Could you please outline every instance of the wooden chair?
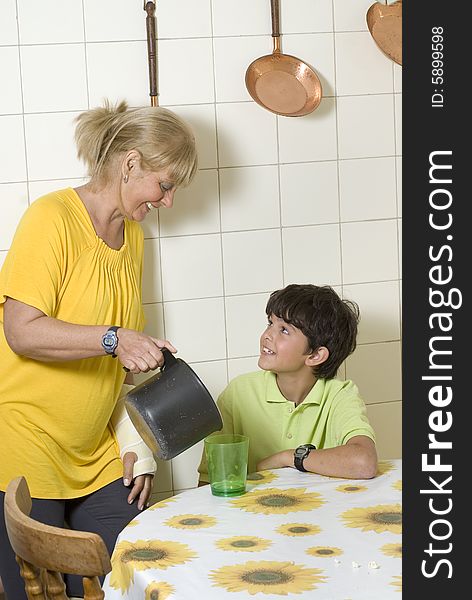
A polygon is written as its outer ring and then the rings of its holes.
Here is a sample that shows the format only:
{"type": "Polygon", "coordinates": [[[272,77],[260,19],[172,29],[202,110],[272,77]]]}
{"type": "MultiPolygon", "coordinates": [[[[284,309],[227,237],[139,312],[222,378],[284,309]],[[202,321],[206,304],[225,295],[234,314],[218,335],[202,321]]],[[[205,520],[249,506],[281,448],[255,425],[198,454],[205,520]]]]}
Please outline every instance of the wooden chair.
{"type": "Polygon", "coordinates": [[[18,477],[10,482],[6,490],[4,507],[6,526],[10,542],[16,556],[25,585],[26,593],[29,600],[68,600],[65,590],[62,573],[78,575],[83,576],[84,600],[103,600],[104,596],[98,577],[105,575],[112,570],[109,555],[103,539],[95,533],[76,531],[45,525],[29,517],[32,504],[29,490],[25,477],[18,477]]]}

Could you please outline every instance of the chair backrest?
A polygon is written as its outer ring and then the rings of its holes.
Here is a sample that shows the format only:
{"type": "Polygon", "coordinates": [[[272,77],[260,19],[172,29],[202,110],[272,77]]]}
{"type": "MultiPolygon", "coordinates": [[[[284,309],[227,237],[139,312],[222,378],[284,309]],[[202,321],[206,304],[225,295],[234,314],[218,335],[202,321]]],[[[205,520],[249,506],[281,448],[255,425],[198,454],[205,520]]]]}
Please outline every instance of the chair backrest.
{"type": "Polygon", "coordinates": [[[42,524],[29,516],[32,504],[29,490],[25,477],[18,477],[10,482],[5,493],[4,509],[7,532],[24,580],[27,595],[30,600],[67,600],[64,583],[61,574],[71,574],[83,576],[84,600],[103,600],[104,596],[98,577],[105,575],[112,570],[108,552],[104,542],[100,536],[94,533],[70,530],[42,524]]]}

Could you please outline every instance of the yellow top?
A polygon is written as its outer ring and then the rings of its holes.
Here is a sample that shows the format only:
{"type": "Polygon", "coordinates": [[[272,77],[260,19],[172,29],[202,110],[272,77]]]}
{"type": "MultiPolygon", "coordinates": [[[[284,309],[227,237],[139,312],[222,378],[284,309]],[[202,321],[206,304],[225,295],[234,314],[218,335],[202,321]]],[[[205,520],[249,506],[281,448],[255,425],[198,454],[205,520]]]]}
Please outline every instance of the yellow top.
{"type": "MultiPolygon", "coordinates": [[[[123,383],[125,374],[119,361],[105,355],[99,357],[63,362],[42,362],[19,356],[12,351],[6,341],[2,326],[0,330],[0,440],[2,459],[0,465],[0,490],[4,490],[11,479],[20,475],[26,476],[32,497],[66,499],[86,495],[121,477],[123,473],[116,439],[109,422],[123,383]]],[[[137,222],[125,221],[124,244],[119,250],[112,249],[97,236],[85,207],[75,191],[70,188],[45,195],[35,201],[23,215],[0,274],[0,322],[3,326],[3,304],[8,296],[35,307],[47,315],[66,322],[87,325],[114,325],[142,330],[144,323],[141,294],[143,247],[143,231],[137,222]]]]}

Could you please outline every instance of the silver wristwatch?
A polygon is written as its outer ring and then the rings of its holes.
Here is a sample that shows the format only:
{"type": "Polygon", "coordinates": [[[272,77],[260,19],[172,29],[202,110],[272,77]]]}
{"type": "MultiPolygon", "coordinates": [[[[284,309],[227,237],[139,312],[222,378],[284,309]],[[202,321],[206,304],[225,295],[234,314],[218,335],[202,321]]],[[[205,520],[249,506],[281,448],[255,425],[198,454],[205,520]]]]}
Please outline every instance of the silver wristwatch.
{"type": "Polygon", "coordinates": [[[117,326],[111,326],[105,333],[102,337],[101,343],[103,348],[106,353],[110,355],[114,358],[116,357],[115,351],[118,345],[119,340],[116,332],[120,328],[117,326]]]}

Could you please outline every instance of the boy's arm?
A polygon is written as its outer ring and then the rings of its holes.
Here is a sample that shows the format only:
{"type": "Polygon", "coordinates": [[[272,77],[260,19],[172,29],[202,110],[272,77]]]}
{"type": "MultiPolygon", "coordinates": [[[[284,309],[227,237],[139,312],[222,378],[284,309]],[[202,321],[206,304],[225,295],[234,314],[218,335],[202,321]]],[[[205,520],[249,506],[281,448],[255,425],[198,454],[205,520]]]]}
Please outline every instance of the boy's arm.
{"type": "MultiPolygon", "coordinates": [[[[375,444],[369,437],[362,435],[351,437],[344,445],[326,449],[312,450],[302,465],[307,471],[323,475],[352,479],[369,479],[375,476],[377,471],[377,454],[375,444]]],[[[257,471],[285,467],[294,467],[294,449],[289,449],[274,454],[260,461],[257,466],[257,471]]]]}

